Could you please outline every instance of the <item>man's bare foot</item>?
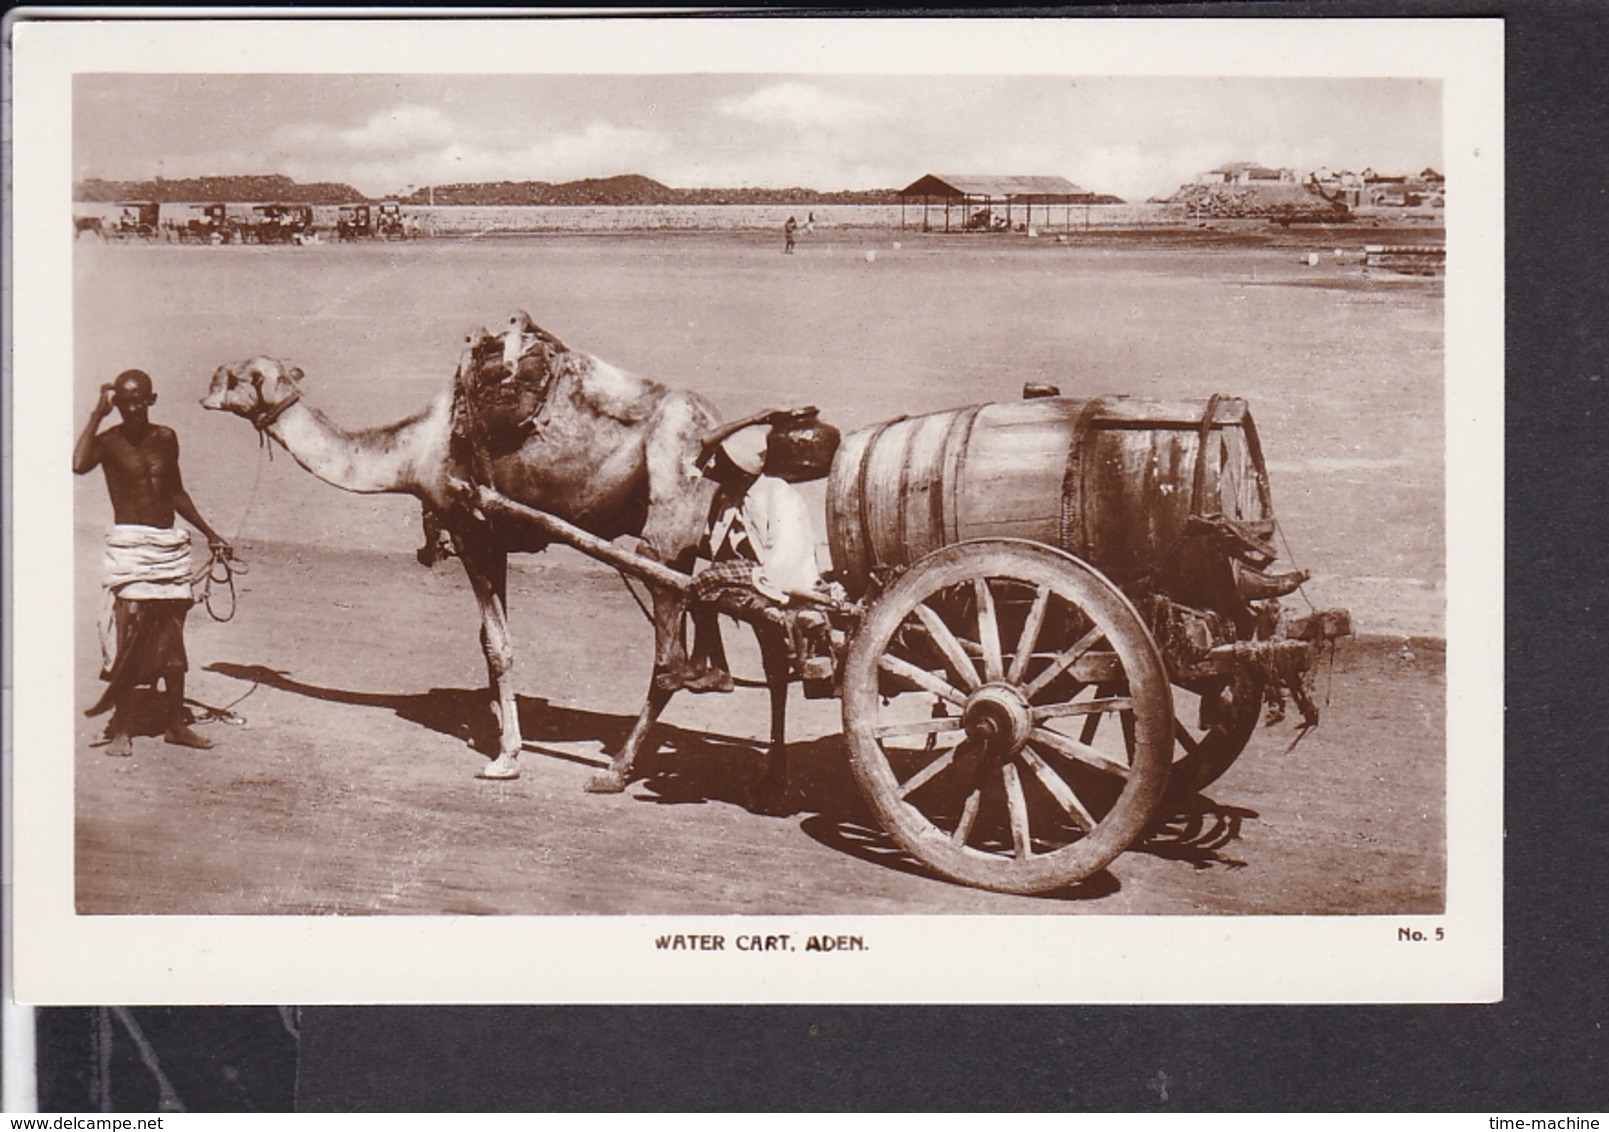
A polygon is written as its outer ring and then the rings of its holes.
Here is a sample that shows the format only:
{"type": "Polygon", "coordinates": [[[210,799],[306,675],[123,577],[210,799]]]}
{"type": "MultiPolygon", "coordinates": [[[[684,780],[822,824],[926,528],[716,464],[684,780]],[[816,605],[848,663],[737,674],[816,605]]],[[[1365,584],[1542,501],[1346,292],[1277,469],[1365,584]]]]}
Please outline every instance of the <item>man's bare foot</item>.
{"type": "Polygon", "coordinates": [[[214,742],[185,725],[178,725],[167,729],[164,735],[165,743],[202,750],[210,749],[214,746],[214,742]]]}
{"type": "Polygon", "coordinates": [[[659,691],[669,693],[683,690],[695,693],[730,692],[735,687],[730,672],[710,666],[696,667],[689,664],[666,669],[655,676],[655,686],[659,691]]]}
{"type": "Polygon", "coordinates": [[[684,690],[695,693],[728,693],[734,690],[734,680],[729,672],[711,667],[703,670],[692,676],[684,685],[684,690]]]}
{"type": "Polygon", "coordinates": [[[132,756],[133,750],[131,735],[126,734],[115,734],[108,737],[108,741],[104,753],[109,756],[126,758],[132,756]]]}

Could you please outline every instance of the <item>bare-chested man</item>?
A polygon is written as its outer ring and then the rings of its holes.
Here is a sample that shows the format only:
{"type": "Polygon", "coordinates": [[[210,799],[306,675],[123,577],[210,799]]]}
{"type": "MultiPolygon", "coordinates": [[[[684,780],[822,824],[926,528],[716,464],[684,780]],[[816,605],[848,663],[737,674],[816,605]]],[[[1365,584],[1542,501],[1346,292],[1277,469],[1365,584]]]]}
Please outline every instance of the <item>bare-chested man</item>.
{"type": "Polygon", "coordinates": [[[134,688],[162,683],[164,737],[168,743],[204,749],[214,744],[193,730],[184,703],[186,659],[183,626],[192,601],[189,533],[173,526],[176,513],[207,537],[211,549],[231,553],[228,543],[203,519],[181,482],[178,439],[172,429],[150,422],[147,410],[157,400],[148,374],[128,369],[103,388],[73,452],[73,471],[80,475],[102,466],[116,523],[107,536],[105,585],[107,602],[101,625],[106,691],[88,715],[114,709],[107,727],[107,754],[125,757],[132,754],[130,697],[134,688]],[[123,422],[101,433],[99,426],[115,405],[123,422]]]}

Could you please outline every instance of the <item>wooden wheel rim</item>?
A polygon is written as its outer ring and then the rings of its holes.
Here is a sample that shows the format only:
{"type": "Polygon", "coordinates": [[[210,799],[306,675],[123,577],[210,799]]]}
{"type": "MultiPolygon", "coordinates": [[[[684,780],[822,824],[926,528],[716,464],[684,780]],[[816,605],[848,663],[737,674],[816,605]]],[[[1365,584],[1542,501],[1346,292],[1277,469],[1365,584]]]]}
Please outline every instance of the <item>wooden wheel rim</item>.
{"type": "MultiPolygon", "coordinates": [[[[1155,644],[1131,604],[1106,578],[1082,561],[1040,543],[987,538],[953,545],[926,555],[878,598],[850,645],[843,680],[843,714],[853,772],[883,826],[903,849],[942,875],[980,888],[1034,894],[1069,886],[1102,869],[1144,832],[1165,790],[1173,746],[1172,690],[1155,644]],[[1016,661],[1029,635],[1026,626],[1008,659],[993,620],[992,595],[999,585],[1034,588],[1036,607],[1056,602],[1089,621],[1089,654],[1114,657],[1121,675],[1125,718],[1132,718],[1132,739],[1112,804],[1084,811],[1083,832],[1059,847],[1037,852],[1028,797],[1050,798],[1071,818],[1084,808],[1078,792],[1038,752],[1041,729],[1029,743],[1002,742],[991,756],[965,752],[968,759],[983,760],[979,783],[996,774],[1011,830],[1012,852],[969,844],[970,825],[989,788],[979,784],[957,824],[947,829],[912,800],[927,782],[949,772],[946,767],[924,769],[900,779],[878,730],[883,704],[879,686],[891,668],[909,685],[923,677],[893,649],[895,635],[921,624],[944,655],[950,680],[927,671],[932,687],[947,686],[949,694],[930,692],[961,719],[985,699],[1004,704],[1014,696],[1031,705],[1055,682],[1042,679],[1048,664],[1016,661]],[[966,688],[962,660],[974,658],[952,633],[946,643],[928,601],[968,585],[978,587],[976,687],[966,688]]],[[[963,739],[948,757],[952,766],[960,765],[963,739]]],[[[1077,649],[1059,641],[1063,657],[1077,649]]],[[[956,731],[941,720],[929,726],[956,731]]]]}

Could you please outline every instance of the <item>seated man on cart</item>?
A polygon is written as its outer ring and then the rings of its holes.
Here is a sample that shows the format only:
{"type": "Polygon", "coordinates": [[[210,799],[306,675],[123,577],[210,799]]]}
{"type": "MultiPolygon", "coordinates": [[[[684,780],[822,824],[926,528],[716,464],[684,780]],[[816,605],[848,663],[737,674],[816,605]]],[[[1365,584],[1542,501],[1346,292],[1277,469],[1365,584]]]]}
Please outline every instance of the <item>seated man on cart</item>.
{"type": "Polygon", "coordinates": [[[761,422],[740,427],[712,445],[703,465],[704,474],[717,483],[702,553],[710,563],[694,577],[692,588],[695,632],[691,676],[677,683],[689,691],[730,691],[733,686],[714,610],[754,624],[764,653],[772,642],[786,646],[791,666],[797,667],[809,650],[811,637],[826,631],[827,619],[811,602],[833,597],[833,587],[823,581],[817,562],[814,532],[804,496],[786,479],[765,472],[771,425],[761,422]]]}

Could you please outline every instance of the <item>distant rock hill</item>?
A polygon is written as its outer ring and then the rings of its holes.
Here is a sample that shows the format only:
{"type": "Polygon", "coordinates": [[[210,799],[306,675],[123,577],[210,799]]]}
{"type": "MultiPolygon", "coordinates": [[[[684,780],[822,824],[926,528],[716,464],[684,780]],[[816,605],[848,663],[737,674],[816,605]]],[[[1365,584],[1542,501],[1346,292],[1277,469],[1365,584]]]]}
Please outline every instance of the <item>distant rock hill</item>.
{"type": "MultiPolygon", "coordinates": [[[[419,189],[400,200],[414,205],[483,206],[554,205],[632,205],[879,204],[898,203],[899,193],[893,189],[827,192],[806,188],[673,189],[645,176],[633,174],[560,183],[534,181],[451,184],[419,189]]],[[[330,205],[382,199],[366,197],[347,184],[326,182],[303,184],[281,175],[254,175],[151,181],[112,181],[92,178],[75,184],[75,200],[102,203],[137,200],[243,203],[274,202],[330,205]]]]}
{"type": "Polygon", "coordinates": [[[1306,183],[1268,182],[1245,185],[1213,184],[1191,184],[1182,186],[1166,203],[1186,205],[1195,216],[1218,218],[1260,218],[1284,222],[1320,220],[1343,221],[1350,219],[1350,211],[1344,203],[1327,199],[1306,183]]]}
{"type": "Polygon", "coordinates": [[[329,182],[300,183],[282,175],[239,175],[153,181],[114,181],[91,179],[75,184],[75,201],[101,203],[144,200],[161,201],[246,203],[269,202],[335,205],[368,199],[349,185],[329,182]]]}

